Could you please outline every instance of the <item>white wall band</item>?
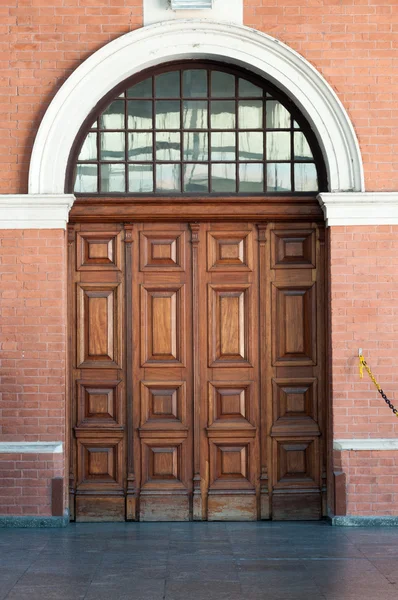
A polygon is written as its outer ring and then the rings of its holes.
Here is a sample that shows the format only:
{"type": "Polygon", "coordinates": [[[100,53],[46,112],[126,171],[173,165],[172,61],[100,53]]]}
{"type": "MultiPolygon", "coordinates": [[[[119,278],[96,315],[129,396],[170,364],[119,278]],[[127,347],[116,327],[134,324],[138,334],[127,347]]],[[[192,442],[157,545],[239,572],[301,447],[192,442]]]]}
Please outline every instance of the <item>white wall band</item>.
{"type": "Polygon", "coordinates": [[[5,454],[62,454],[63,450],[63,442],[0,442],[0,454],[5,454]]]}
{"type": "Polygon", "coordinates": [[[398,192],[364,192],[362,193],[322,193],[318,195],[318,199],[323,210],[325,217],[327,226],[347,226],[370,225],[398,225],[398,192]]]}
{"type": "Polygon", "coordinates": [[[381,451],[386,450],[398,450],[398,439],[390,438],[372,438],[367,439],[338,439],[334,440],[333,445],[334,450],[346,451],[377,450],[381,451]]]}

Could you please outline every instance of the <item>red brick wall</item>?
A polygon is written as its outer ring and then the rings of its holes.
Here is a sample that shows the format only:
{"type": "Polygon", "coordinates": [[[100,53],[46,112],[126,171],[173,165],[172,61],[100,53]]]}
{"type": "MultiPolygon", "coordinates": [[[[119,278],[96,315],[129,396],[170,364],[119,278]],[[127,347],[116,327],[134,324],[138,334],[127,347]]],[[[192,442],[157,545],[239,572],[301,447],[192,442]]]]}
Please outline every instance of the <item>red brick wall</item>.
{"type": "MultiPolygon", "coordinates": [[[[392,0],[279,0],[245,0],[244,20],[246,24],[280,39],[307,58],[325,77],[332,86],[348,111],[358,135],[364,159],[367,190],[394,190],[398,188],[398,170],[393,163],[397,151],[398,105],[394,100],[398,91],[397,33],[398,29],[398,4],[392,0]]],[[[0,47],[0,158],[4,168],[0,170],[0,193],[25,193],[27,189],[27,174],[32,144],[40,121],[49,103],[62,83],[79,64],[96,50],[115,38],[142,25],[142,2],[138,0],[22,0],[10,0],[0,7],[0,31],[3,41],[0,47]]]]}
{"type": "MultiPolygon", "coordinates": [[[[65,232],[61,230],[2,230],[0,234],[0,338],[1,342],[0,411],[0,432],[2,441],[64,441],[65,424],[66,309],[65,295],[66,279],[65,248],[65,232]]],[[[45,514],[49,509],[49,479],[62,471],[62,455],[40,455],[9,456],[0,454],[0,476],[2,492],[0,492],[0,512],[20,514],[26,510],[29,514],[45,514]],[[26,506],[38,508],[29,513],[26,506]]]]}
{"type": "Polygon", "coordinates": [[[398,451],[346,451],[339,453],[341,457],[342,470],[346,473],[347,483],[347,515],[373,516],[377,515],[392,516],[398,516],[398,451]]]}
{"type": "Polygon", "coordinates": [[[46,516],[51,515],[51,478],[64,476],[64,460],[62,454],[0,454],[0,515],[19,515],[46,516]]]}
{"type": "MultiPolygon", "coordinates": [[[[398,420],[387,406],[365,372],[363,380],[359,379],[357,350],[361,346],[366,358],[383,390],[398,408],[398,373],[397,364],[398,334],[398,226],[362,226],[358,227],[332,227],[330,231],[332,356],[332,389],[334,432],[334,438],[396,438],[398,434],[398,420]]],[[[346,472],[347,490],[347,515],[398,515],[398,451],[345,451],[335,453],[335,469],[346,472]]]]}
{"type": "Polygon", "coordinates": [[[384,402],[366,373],[361,381],[359,377],[357,351],[362,346],[365,357],[384,391],[398,407],[398,366],[397,361],[398,337],[398,226],[362,226],[358,227],[332,227],[330,231],[332,350],[332,385],[334,420],[334,434],[336,438],[382,438],[398,436],[398,420],[384,402]]]}

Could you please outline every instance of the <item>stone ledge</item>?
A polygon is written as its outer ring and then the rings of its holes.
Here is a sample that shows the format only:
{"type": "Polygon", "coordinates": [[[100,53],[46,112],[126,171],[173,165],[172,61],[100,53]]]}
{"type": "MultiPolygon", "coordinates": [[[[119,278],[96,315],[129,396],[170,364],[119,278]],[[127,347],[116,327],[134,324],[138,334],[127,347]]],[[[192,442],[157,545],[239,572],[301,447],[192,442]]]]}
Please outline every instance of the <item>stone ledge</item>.
{"type": "Polygon", "coordinates": [[[69,511],[65,510],[64,516],[22,516],[16,515],[0,516],[0,528],[59,528],[68,526],[69,522],[69,511]]]}
{"type": "Polygon", "coordinates": [[[328,518],[328,520],[332,526],[347,527],[398,527],[398,515],[396,516],[336,516],[328,518]]]}

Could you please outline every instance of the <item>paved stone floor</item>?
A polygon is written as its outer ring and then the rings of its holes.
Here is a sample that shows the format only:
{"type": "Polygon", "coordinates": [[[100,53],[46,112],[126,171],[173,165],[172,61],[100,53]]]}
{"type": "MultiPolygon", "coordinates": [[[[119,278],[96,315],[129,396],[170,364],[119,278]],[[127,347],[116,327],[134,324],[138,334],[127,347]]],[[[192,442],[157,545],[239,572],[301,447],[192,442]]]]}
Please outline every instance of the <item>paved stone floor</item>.
{"type": "Polygon", "coordinates": [[[0,600],[289,600],[398,600],[398,528],[333,528],[325,523],[172,523],[132,524],[85,524],[71,525],[65,529],[0,529],[0,600]]]}

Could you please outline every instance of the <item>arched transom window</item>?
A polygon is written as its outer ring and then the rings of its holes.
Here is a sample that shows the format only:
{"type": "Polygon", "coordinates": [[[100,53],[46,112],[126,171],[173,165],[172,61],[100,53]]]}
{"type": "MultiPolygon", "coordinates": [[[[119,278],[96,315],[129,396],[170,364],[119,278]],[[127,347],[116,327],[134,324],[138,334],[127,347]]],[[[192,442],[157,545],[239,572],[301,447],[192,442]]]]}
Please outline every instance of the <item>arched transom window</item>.
{"type": "Polygon", "coordinates": [[[74,156],[70,187],[76,194],[93,195],[129,195],[228,194],[311,193],[322,189],[324,177],[318,144],[307,122],[287,98],[266,82],[220,65],[192,62],[164,67],[147,76],[130,80],[121,93],[119,88],[97,114],[92,115],[89,125],[84,131],[74,156]]]}

